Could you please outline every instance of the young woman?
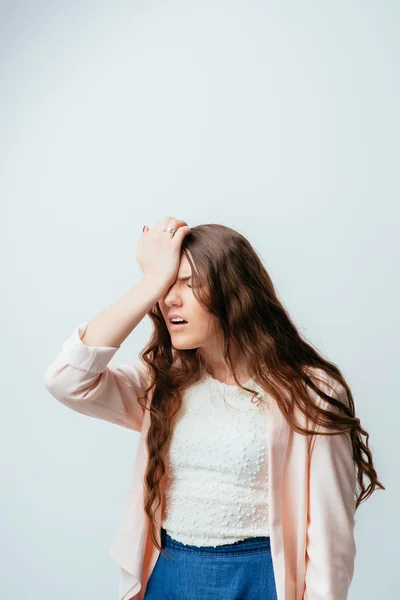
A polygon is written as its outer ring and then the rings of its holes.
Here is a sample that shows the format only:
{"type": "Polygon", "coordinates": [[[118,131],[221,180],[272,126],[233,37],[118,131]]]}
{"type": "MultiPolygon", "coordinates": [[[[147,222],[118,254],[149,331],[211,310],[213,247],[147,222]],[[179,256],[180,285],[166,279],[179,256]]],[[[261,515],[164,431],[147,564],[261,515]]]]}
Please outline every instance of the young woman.
{"type": "Polygon", "coordinates": [[[353,574],[356,549],[354,537],[355,511],[377,488],[385,489],[377,478],[366,433],[356,415],[351,391],[339,368],[318,353],[299,333],[280,300],[258,254],[241,234],[223,225],[209,224],[189,228],[186,222],[166,216],[151,229],[144,226],[136,256],[144,276],[131,291],[93,319],[78,326],[45,373],[46,387],[55,398],[75,411],[140,432],[139,446],[127,505],[109,553],[121,567],[119,600],[211,600],[346,600],[353,574]],[[155,326],[150,341],[131,364],[109,365],[116,351],[147,314],[155,326]],[[371,481],[366,488],[364,476],[371,481]]]}

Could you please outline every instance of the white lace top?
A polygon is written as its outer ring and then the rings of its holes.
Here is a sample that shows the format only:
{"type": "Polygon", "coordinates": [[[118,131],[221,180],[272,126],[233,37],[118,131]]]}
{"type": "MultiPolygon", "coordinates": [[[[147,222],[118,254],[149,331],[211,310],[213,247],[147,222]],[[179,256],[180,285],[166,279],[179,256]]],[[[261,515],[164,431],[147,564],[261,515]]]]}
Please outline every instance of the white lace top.
{"type": "Polygon", "coordinates": [[[261,394],[251,402],[252,395],[235,385],[223,384],[206,372],[203,378],[184,392],[180,411],[177,416],[167,456],[166,467],[165,501],[161,524],[168,534],[180,542],[197,546],[229,544],[250,537],[269,535],[268,511],[267,419],[269,414],[264,391],[251,379],[245,384],[261,394]]]}

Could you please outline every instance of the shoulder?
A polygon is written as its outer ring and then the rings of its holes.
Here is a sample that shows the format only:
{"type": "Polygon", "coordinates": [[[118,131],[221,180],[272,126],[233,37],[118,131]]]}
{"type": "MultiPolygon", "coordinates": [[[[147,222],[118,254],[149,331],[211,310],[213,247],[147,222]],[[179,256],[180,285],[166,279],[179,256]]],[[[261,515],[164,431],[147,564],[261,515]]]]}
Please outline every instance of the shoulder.
{"type": "MultiPolygon", "coordinates": [[[[345,386],[337,379],[321,367],[316,367],[306,366],[304,370],[316,386],[323,392],[329,396],[344,403],[348,406],[349,402],[345,386]]],[[[311,395],[321,397],[308,385],[311,395]]],[[[321,398],[321,403],[330,404],[328,401],[321,398]]]]}
{"type": "Polygon", "coordinates": [[[309,377],[320,391],[329,396],[330,400],[317,393],[312,387],[307,386],[307,391],[313,406],[326,412],[323,418],[321,413],[317,415],[318,423],[310,422],[310,428],[321,433],[331,433],[332,429],[326,426],[326,418],[334,422],[336,416],[349,416],[344,407],[351,408],[348,394],[344,385],[334,377],[321,368],[307,367],[309,377]]]}

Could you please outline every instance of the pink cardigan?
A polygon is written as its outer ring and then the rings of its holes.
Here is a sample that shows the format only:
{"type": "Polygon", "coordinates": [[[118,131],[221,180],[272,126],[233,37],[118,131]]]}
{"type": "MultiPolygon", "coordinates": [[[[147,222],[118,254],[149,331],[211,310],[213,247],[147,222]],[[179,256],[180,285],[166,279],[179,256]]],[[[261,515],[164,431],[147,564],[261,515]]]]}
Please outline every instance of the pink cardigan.
{"type": "MultiPolygon", "coordinates": [[[[278,600],[345,600],[353,577],[356,548],[354,539],[356,472],[353,460],[350,434],[307,436],[296,433],[285,421],[275,401],[268,397],[271,415],[268,420],[269,502],[269,523],[271,535],[271,549],[278,600]]],[[[59,401],[74,410],[86,415],[113,423],[140,433],[139,443],[130,490],[123,516],[108,553],[120,567],[119,600],[143,600],[147,583],[159,555],[148,533],[147,517],[142,504],[144,485],[143,476],[147,458],[145,438],[149,425],[149,412],[142,409],[137,400],[147,382],[145,366],[138,356],[131,364],[108,365],[118,348],[86,346],[81,340],[87,326],[88,322],[78,326],[72,336],[65,341],[59,353],[46,370],[45,383],[47,390],[59,401]]],[[[334,383],[336,396],[347,403],[345,388],[334,383]]],[[[161,505],[156,514],[157,538],[160,542],[161,505]]],[[[301,425],[308,426],[305,418],[299,412],[298,419],[301,425]]],[[[318,375],[323,375],[326,382],[332,384],[322,370],[318,369],[318,375]]],[[[332,395],[330,388],[324,385],[322,389],[332,395]]],[[[325,402],[317,396],[318,402],[325,402]]]]}

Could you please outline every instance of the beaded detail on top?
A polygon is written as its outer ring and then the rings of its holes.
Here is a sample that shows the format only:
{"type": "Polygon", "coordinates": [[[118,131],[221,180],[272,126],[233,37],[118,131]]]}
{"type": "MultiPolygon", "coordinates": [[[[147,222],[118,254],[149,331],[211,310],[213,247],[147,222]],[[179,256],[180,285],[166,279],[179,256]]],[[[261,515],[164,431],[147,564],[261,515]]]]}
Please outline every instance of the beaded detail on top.
{"type": "Polygon", "coordinates": [[[259,393],[259,402],[252,401],[252,394],[234,385],[225,384],[206,373],[201,380],[188,388],[182,395],[182,404],[177,415],[167,454],[165,484],[165,501],[161,524],[173,538],[185,544],[200,546],[216,546],[235,542],[250,537],[269,535],[268,510],[268,485],[267,422],[269,408],[265,398],[265,392],[251,378],[245,385],[259,393]]]}

